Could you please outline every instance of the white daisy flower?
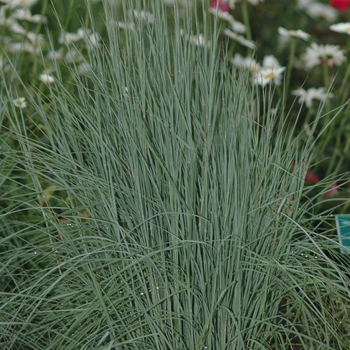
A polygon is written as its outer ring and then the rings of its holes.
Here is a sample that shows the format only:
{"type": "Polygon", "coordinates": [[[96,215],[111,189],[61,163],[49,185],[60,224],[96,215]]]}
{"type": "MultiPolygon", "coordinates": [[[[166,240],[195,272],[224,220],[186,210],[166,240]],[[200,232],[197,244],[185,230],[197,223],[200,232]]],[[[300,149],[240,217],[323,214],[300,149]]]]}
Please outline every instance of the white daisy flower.
{"type": "Polygon", "coordinates": [[[52,50],[49,51],[46,57],[51,60],[59,60],[63,58],[63,48],[61,47],[60,49],[56,51],[52,50]]]}
{"type": "Polygon", "coordinates": [[[209,12],[216,16],[218,17],[216,18],[222,19],[228,22],[234,31],[238,33],[245,33],[246,31],[246,26],[242,23],[234,19],[234,17],[228,12],[219,10],[218,8],[211,8],[210,7],[209,12]]]}
{"type": "Polygon", "coordinates": [[[329,27],[332,31],[340,33],[345,33],[350,35],[350,22],[346,22],[348,23],[340,23],[334,24],[329,27]]]}
{"type": "Polygon", "coordinates": [[[262,64],[262,66],[255,76],[253,80],[254,83],[264,86],[271,82],[275,84],[276,85],[280,85],[282,80],[282,76],[285,69],[285,67],[282,67],[279,63],[277,59],[272,55],[269,55],[264,57],[262,64]]]}
{"type": "Polygon", "coordinates": [[[268,55],[263,58],[262,66],[263,68],[272,69],[277,68],[281,68],[281,66],[276,58],[272,55],[268,55]]]}
{"type": "Polygon", "coordinates": [[[10,7],[13,8],[20,7],[24,8],[23,7],[27,8],[32,6],[38,2],[38,0],[1,0],[2,2],[6,4],[10,7]]]}
{"type": "Polygon", "coordinates": [[[97,33],[91,33],[87,38],[86,44],[91,48],[94,47],[100,47],[101,38],[99,34],[97,33]]]}
{"type": "Polygon", "coordinates": [[[251,41],[247,40],[246,38],[241,35],[239,35],[230,30],[230,29],[227,28],[223,31],[224,35],[225,35],[234,40],[247,47],[251,49],[255,49],[255,44],[251,41]]]}
{"type": "Polygon", "coordinates": [[[78,73],[81,75],[89,75],[91,73],[92,69],[91,65],[87,62],[85,62],[81,63],[78,67],[78,73]]]}
{"type": "Polygon", "coordinates": [[[253,83],[258,84],[264,86],[271,82],[277,85],[281,84],[282,77],[285,67],[281,67],[277,59],[272,55],[265,56],[261,66],[253,59],[249,57],[245,58],[238,54],[231,58],[231,63],[237,68],[249,69],[253,74],[253,83]]]}
{"type": "Polygon", "coordinates": [[[38,44],[40,45],[45,44],[45,39],[43,34],[37,34],[33,32],[28,32],[27,31],[26,36],[32,44],[33,43],[38,44]]]}
{"type": "Polygon", "coordinates": [[[239,54],[234,54],[236,55],[232,58],[230,60],[234,67],[241,69],[248,69],[254,74],[258,74],[259,70],[260,72],[260,67],[256,60],[250,57],[244,57],[239,54]]]}
{"type": "Polygon", "coordinates": [[[305,70],[309,70],[318,65],[322,62],[326,62],[327,66],[340,66],[346,59],[344,52],[338,45],[317,45],[316,43],[312,43],[311,46],[307,48],[305,53],[300,57],[304,63],[305,70]]]}
{"type": "Polygon", "coordinates": [[[338,15],[338,13],[336,9],[328,5],[323,4],[318,2],[314,0],[296,0],[296,8],[299,10],[304,10],[310,17],[314,19],[323,18],[329,22],[333,22],[337,19],[338,15]]]}
{"type": "Polygon", "coordinates": [[[335,22],[338,17],[338,11],[334,8],[328,5],[323,4],[316,2],[310,4],[307,8],[305,8],[306,13],[312,18],[314,19],[323,18],[327,21],[330,22],[335,22]]]}
{"type": "Polygon", "coordinates": [[[282,73],[284,72],[285,68],[286,67],[283,67],[279,68],[264,68],[260,69],[260,70],[253,80],[254,83],[264,86],[271,82],[275,84],[276,85],[280,85],[282,80],[282,73]]]}
{"type": "Polygon", "coordinates": [[[47,23],[47,18],[38,14],[34,15],[32,15],[30,10],[27,8],[18,8],[11,16],[19,20],[24,20],[29,22],[38,23],[42,22],[43,23],[47,23]]]}
{"type": "Polygon", "coordinates": [[[11,43],[9,46],[9,50],[12,52],[27,52],[31,54],[35,54],[39,55],[41,52],[41,51],[38,47],[34,47],[32,44],[24,42],[19,42],[17,43],[11,43]]]}
{"type": "Polygon", "coordinates": [[[209,47],[210,45],[210,41],[206,41],[204,35],[200,34],[191,36],[187,34],[181,29],[180,30],[180,34],[186,38],[191,44],[198,46],[202,46],[209,47]]]}
{"type": "Polygon", "coordinates": [[[140,20],[144,22],[145,22],[153,24],[155,19],[154,14],[153,14],[147,11],[141,10],[142,11],[135,10],[131,10],[130,12],[129,10],[129,15],[133,16],[135,18],[140,20]]]}
{"type": "Polygon", "coordinates": [[[134,31],[135,29],[135,27],[133,23],[126,23],[118,21],[116,21],[116,23],[117,27],[122,29],[125,30],[129,30],[134,31]]]}
{"type": "Polygon", "coordinates": [[[332,98],[334,95],[331,93],[327,93],[323,87],[319,87],[321,88],[309,88],[308,90],[300,89],[292,91],[292,95],[299,96],[298,102],[301,104],[305,104],[306,105],[309,109],[312,105],[313,100],[325,101],[328,98],[332,98]]]}
{"type": "Polygon", "coordinates": [[[193,44],[197,46],[209,46],[210,44],[210,42],[205,40],[205,39],[204,35],[200,34],[196,36],[188,36],[187,39],[193,44]]]}
{"type": "Polygon", "coordinates": [[[6,22],[6,24],[12,32],[16,33],[17,34],[25,35],[26,34],[26,30],[19,24],[15,21],[14,20],[12,21],[10,20],[6,22]]]}
{"type": "Polygon", "coordinates": [[[299,38],[305,41],[307,41],[310,37],[311,36],[307,33],[301,30],[288,30],[282,27],[280,27],[278,28],[278,32],[282,37],[289,38],[299,38]]]}
{"type": "Polygon", "coordinates": [[[47,73],[42,73],[39,78],[44,84],[48,85],[54,82],[54,78],[51,74],[47,73]]]}
{"type": "Polygon", "coordinates": [[[66,54],[64,57],[64,61],[67,63],[79,62],[83,61],[83,59],[82,55],[77,49],[73,48],[71,48],[66,54]]]}
{"type": "Polygon", "coordinates": [[[69,44],[70,44],[84,38],[84,30],[81,28],[80,27],[77,31],[77,33],[66,33],[62,32],[59,38],[59,43],[63,44],[63,43],[68,45],[69,44]]]}
{"type": "Polygon", "coordinates": [[[300,10],[304,10],[308,8],[313,2],[314,4],[314,0],[296,0],[296,9],[300,10]]]}
{"type": "Polygon", "coordinates": [[[13,100],[13,102],[15,106],[16,107],[22,109],[27,107],[27,103],[24,97],[20,97],[18,98],[13,100]]]}

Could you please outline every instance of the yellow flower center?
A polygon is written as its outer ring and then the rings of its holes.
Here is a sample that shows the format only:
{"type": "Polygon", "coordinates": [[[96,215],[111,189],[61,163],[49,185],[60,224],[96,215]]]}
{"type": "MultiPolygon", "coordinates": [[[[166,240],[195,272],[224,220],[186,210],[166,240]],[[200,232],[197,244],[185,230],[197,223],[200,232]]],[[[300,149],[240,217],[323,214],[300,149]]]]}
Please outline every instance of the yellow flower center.
{"type": "Polygon", "coordinates": [[[265,79],[269,79],[275,77],[276,76],[275,72],[272,71],[272,72],[267,73],[264,77],[265,79]]]}

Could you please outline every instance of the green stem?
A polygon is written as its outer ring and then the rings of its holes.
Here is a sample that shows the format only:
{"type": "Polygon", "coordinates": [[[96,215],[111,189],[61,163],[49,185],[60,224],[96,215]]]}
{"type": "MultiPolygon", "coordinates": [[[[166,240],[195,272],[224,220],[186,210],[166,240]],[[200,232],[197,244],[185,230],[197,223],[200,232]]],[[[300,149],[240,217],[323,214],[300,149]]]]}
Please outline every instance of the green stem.
{"type": "MultiPolygon", "coordinates": [[[[34,62],[33,63],[33,74],[36,75],[37,75],[37,71],[38,61],[37,55],[33,55],[34,62]]],[[[40,16],[41,14],[41,18],[43,18],[47,11],[47,7],[48,1],[46,0],[44,0],[41,11],[40,16]]],[[[35,30],[35,33],[37,37],[37,39],[42,26],[42,21],[39,21],[37,26],[35,30]]],[[[38,38],[34,44],[35,45],[39,45],[38,38]]]]}
{"type": "Polygon", "coordinates": [[[335,123],[333,122],[328,130],[328,132],[325,139],[322,139],[322,145],[319,154],[320,158],[323,159],[323,155],[328,145],[329,147],[330,140],[333,135],[334,127],[335,123]]]}
{"type": "Polygon", "coordinates": [[[344,104],[347,98],[348,94],[349,87],[348,80],[350,73],[350,65],[349,63],[343,79],[342,80],[342,84],[340,89],[340,93],[341,99],[340,104],[344,104]]]}
{"type": "MultiPolygon", "coordinates": [[[[344,77],[342,79],[342,84],[339,91],[339,96],[340,94],[341,98],[340,104],[344,104],[347,98],[349,89],[348,85],[348,80],[350,73],[350,64],[348,64],[344,77]]],[[[347,40],[346,47],[349,48],[350,42],[350,36],[348,36],[347,40]]],[[[347,58],[346,62],[349,62],[349,51],[348,49],[346,54],[347,58]]]]}
{"type": "Polygon", "coordinates": [[[279,97],[280,100],[283,101],[283,92],[280,86],[276,85],[275,88],[279,97]]]}
{"type": "Polygon", "coordinates": [[[232,40],[228,50],[227,53],[227,57],[231,58],[232,56],[233,58],[233,54],[235,51],[236,43],[232,40]]]}
{"type": "MultiPolygon", "coordinates": [[[[327,92],[328,92],[330,86],[329,77],[329,71],[328,66],[326,61],[324,61],[322,66],[323,70],[323,81],[326,93],[327,92]]],[[[325,103],[325,111],[327,114],[330,110],[330,100],[328,97],[325,103]]],[[[325,123],[327,124],[329,120],[329,117],[327,118],[325,123]]]]}
{"type": "Polygon", "coordinates": [[[70,0],[70,2],[68,8],[68,13],[65,15],[67,16],[65,21],[64,24],[63,29],[64,31],[68,31],[68,26],[71,19],[71,17],[73,13],[74,0],[70,0]]]}
{"type": "Polygon", "coordinates": [[[311,107],[307,109],[309,110],[308,111],[304,120],[304,124],[309,125],[310,123],[310,118],[314,111],[315,110],[311,107]]]}
{"type": "MultiPolygon", "coordinates": [[[[249,19],[248,4],[247,0],[243,0],[242,3],[242,9],[243,21],[246,27],[246,39],[250,41],[252,41],[252,37],[251,32],[249,19]]],[[[252,49],[249,48],[248,51],[248,56],[252,56],[252,49]]]]}
{"type": "Polygon", "coordinates": [[[291,74],[293,67],[294,57],[296,45],[296,39],[294,38],[292,38],[290,51],[289,62],[288,61],[287,75],[285,89],[287,95],[288,91],[288,90],[290,82],[291,74]]]}
{"type": "MultiPolygon", "coordinates": [[[[344,135],[342,131],[337,133],[330,132],[329,134],[334,135],[335,133],[336,137],[336,140],[334,149],[339,150],[343,149],[344,150],[339,152],[339,160],[338,160],[336,165],[334,166],[336,159],[335,160],[336,156],[334,153],[332,156],[331,162],[330,162],[326,172],[326,176],[334,172],[338,172],[347,156],[350,144],[350,139],[347,140],[345,147],[342,147],[343,140],[342,137],[344,135]]],[[[343,130],[346,128],[347,118],[341,118],[341,121],[338,130],[343,130]]],[[[348,106],[344,112],[344,115],[348,115],[349,111],[349,107],[350,105],[348,105],[348,106]]],[[[335,123],[333,121],[333,126],[332,130],[334,130],[334,125],[335,123]]]]}
{"type": "Polygon", "coordinates": [[[328,89],[329,85],[329,79],[328,81],[329,75],[329,71],[328,67],[327,62],[324,61],[322,65],[323,71],[323,83],[326,90],[328,89]]]}

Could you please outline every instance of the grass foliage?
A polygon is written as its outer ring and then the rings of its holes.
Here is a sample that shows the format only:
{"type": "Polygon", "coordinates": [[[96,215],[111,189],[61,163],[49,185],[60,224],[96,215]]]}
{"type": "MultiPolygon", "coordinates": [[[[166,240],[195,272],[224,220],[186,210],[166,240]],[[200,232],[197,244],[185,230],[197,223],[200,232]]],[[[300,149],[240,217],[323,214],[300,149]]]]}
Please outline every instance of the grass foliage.
{"type": "Polygon", "coordinates": [[[85,76],[76,75],[74,86],[66,87],[60,79],[48,87],[46,99],[36,98],[29,102],[35,107],[35,114],[27,115],[12,105],[10,83],[5,86],[9,99],[1,108],[1,119],[7,131],[2,137],[2,201],[10,204],[1,207],[0,266],[0,343],[3,349],[158,349],[182,350],[205,349],[295,349],[298,343],[301,349],[346,349],[348,336],[348,279],[342,266],[336,263],[336,243],[313,229],[302,200],[306,166],[292,169],[291,164],[307,164],[313,143],[311,138],[304,144],[283,127],[277,106],[271,106],[270,88],[259,90],[248,86],[246,73],[238,74],[222,58],[223,50],[216,47],[216,29],[210,22],[200,29],[196,17],[180,21],[176,16],[169,24],[163,7],[154,4],[155,22],[153,26],[136,20],[134,29],[123,31],[114,24],[116,16],[112,7],[104,11],[108,35],[101,49],[91,48],[89,54],[92,70],[85,76]],[[211,48],[193,45],[188,39],[200,30],[211,43],[211,48]],[[190,36],[180,35],[180,28],[190,36]]]}

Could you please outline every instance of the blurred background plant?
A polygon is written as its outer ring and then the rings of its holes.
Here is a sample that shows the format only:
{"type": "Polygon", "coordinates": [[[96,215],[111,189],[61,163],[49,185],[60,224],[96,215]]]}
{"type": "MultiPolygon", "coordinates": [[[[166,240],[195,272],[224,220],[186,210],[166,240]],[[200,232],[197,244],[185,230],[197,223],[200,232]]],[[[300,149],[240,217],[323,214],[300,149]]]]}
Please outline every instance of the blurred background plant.
{"type": "MultiPolygon", "coordinates": [[[[324,117],[318,126],[317,132],[330,125],[320,136],[319,145],[314,152],[311,172],[317,177],[317,182],[324,179],[318,186],[312,185],[316,190],[323,193],[323,200],[319,198],[319,206],[316,210],[321,213],[328,209],[336,213],[346,213],[349,208],[343,201],[348,197],[348,183],[346,175],[338,183],[327,181],[329,174],[346,174],[349,170],[349,134],[350,130],[348,101],[349,97],[349,86],[348,81],[350,70],[348,59],[350,10],[348,2],[303,0],[291,1],[244,1],[211,1],[211,13],[219,18],[223,25],[222,39],[231,46],[228,58],[235,68],[246,68],[252,72],[252,83],[265,87],[272,83],[276,86],[277,97],[285,107],[285,114],[292,123],[300,112],[299,129],[307,138],[316,115],[322,107],[324,117]],[[235,32],[249,42],[241,42],[232,39],[231,32],[235,32]],[[237,22],[245,26],[239,34],[237,28],[237,22]],[[323,190],[325,186],[329,187],[327,191],[323,190]]],[[[306,185],[311,183],[306,179],[306,185]]]]}
{"type": "Polygon", "coordinates": [[[7,349],[227,349],[341,349],[347,346],[350,329],[347,259],[340,255],[331,214],[348,211],[348,75],[347,26],[348,14],[346,4],[311,1],[170,1],[73,1],[65,2],[1,0],[0,4],[1,46],[1,190],[0,243],[1,265],[0,344],[7,349]]]}

